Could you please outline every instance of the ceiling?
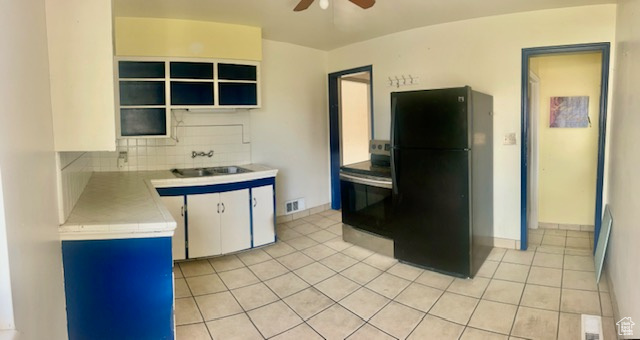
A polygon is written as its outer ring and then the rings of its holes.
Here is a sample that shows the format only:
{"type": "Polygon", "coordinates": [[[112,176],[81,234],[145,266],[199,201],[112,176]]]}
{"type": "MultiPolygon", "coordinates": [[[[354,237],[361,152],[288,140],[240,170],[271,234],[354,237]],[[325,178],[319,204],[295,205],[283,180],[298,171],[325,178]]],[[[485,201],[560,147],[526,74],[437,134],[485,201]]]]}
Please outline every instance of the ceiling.
{"type": "Polygon", "coordinates": [[[114,0],[114,16],[170,18],[209,21],[262,27],[263,38],[295,44],[328,51],[339,47],[385,35],[418,27],[488,16],[536,10],[599,4],[616,3],[616,0],[378,0],[372,8],[363,10],[346,0],[330,0],[330,7],[326,10],[319,9],[317,0],[307,10],[300,12],[292,12],[299,0],[114,0]]]}

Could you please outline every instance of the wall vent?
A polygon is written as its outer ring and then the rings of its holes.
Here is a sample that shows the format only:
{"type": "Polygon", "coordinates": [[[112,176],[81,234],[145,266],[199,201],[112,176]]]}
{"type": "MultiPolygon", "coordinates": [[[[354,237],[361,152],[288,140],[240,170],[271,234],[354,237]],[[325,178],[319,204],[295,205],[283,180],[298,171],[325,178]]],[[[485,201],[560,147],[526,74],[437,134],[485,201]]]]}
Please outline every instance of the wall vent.
{"type": "Polygon", "coordinates": [[[602,321],[600,316],[583,314],[581,316],[582,325],[581,330],[582,335],[581,340],[603,340],[602,327],[602,321]]]}
{"type": "Polygon", "coordinates": [[[291,214],[300,211],[305,210],[305,203],[304,198],[300,198],[298,199],[292,200],[285,202],[285,214],[291,214]]]}

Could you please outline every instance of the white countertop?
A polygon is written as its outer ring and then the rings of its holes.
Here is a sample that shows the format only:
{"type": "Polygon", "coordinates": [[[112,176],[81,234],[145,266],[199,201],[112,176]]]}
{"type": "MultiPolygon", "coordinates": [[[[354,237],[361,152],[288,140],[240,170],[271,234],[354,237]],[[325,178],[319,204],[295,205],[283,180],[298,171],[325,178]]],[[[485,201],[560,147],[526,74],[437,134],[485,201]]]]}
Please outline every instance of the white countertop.
{"type": "Polygon", "coordinates": [[[109,172],[95,172],[92,176],[66,222],[58,228],[62,240],[84,240],[159,237],[172,236],[176,225],[175,221],[162,203],[155,188],[209,185],[248,181],[276,176],[278,170],[257,164],[241,165],[253,172],[193,178],[177,178],[169,171],[109,172]]]}

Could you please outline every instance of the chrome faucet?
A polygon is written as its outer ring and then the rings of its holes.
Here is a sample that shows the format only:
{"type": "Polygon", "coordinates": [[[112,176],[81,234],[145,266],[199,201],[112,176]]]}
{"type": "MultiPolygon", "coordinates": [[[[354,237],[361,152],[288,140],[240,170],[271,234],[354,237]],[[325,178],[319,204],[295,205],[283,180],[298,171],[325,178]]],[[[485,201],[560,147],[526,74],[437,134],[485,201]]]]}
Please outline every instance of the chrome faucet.
{"type": "Polygon", "coordinates": [[[213,156],[214,152],[215,151],[211,150],[207,153],[206,153],[203,151],[200,152],[192,151],[192,158],[196,158],[198,156],[202,156],[202,157],[206,156],[210,158],[213,156]]]}

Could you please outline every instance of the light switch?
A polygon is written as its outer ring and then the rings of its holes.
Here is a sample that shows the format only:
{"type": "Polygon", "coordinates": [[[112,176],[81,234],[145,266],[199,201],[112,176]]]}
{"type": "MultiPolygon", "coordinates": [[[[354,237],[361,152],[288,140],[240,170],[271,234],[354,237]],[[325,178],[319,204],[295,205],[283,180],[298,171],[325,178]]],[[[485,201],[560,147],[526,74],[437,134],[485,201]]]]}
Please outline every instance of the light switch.
{"type": "Polygon", "coordinates": [[[516,143],[516,133],[508,133],[504,136],[503,145],[515,145],[516,143]]]}

